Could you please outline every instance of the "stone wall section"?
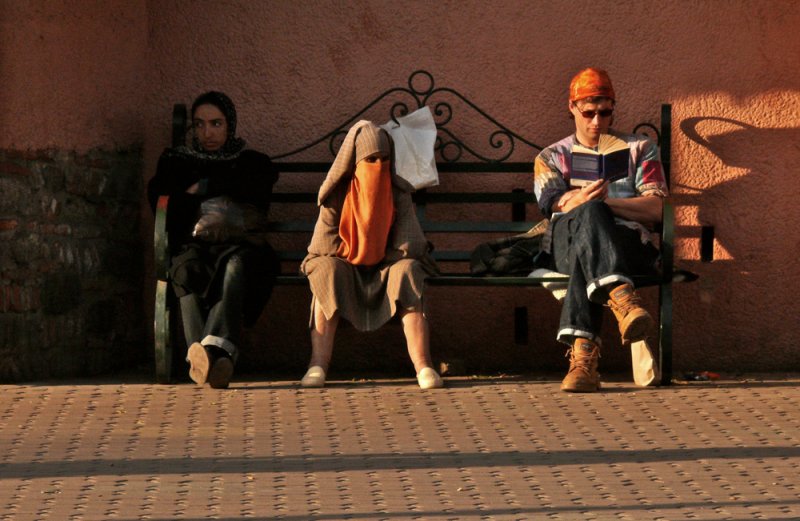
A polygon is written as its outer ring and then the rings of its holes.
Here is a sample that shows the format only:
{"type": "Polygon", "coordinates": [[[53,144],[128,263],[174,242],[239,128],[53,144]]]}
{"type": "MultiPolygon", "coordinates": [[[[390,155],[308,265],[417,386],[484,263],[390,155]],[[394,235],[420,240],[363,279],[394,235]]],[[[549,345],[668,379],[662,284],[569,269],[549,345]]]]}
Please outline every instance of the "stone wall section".
{"type": "Polygon", "coordinates": [[[142,153],[140,148],[113,151],[95,150],[83,153],[48,150],[32,151],[0,150],[0,302],[0,381],[5,382],[50,377],[94,375],[135,363],[142,357],[144,319],[141,303],[143,260],[140,227],[142,153]]]}

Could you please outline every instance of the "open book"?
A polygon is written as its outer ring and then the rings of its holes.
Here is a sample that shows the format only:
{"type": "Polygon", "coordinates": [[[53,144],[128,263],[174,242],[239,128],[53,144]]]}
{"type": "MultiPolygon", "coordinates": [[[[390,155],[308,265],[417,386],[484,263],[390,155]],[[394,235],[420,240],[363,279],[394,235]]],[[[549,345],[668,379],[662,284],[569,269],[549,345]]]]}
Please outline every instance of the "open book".
{"type": "Polygon", "coordinates": [[[630,152],[628,143],[612,134],[601,134],[597,150],[589,148],[577,143],[572,146],[572,165],[570,183],[571,187],[583,187],[599,179],[606,179],[609,183],[628,176],[630,152]]]}

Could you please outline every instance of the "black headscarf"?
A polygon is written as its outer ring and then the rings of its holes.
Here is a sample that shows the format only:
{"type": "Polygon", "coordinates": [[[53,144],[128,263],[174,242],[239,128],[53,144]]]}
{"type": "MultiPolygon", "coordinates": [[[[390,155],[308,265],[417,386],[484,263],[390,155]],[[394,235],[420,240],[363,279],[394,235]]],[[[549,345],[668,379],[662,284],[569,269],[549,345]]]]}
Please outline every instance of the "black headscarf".
{"type": "Polygon", "coordinates": [[[246,143],[243,139],[236,137],[237,117],[235,106],[231,99],[224,93],[216,91],[209,91],[197,97],[193,103],[191,109],[191,116],[193,121],[196,109],[201,105],[208,104],[215,106],[222,112],[226,119],[227,125],[227,136],[225,144],[217,151],[213,152],[206,151],[197,140],[194,134],[192,136],[192,155],[210,159],[231,159],[237,157],[244,147],[246,143]]]}

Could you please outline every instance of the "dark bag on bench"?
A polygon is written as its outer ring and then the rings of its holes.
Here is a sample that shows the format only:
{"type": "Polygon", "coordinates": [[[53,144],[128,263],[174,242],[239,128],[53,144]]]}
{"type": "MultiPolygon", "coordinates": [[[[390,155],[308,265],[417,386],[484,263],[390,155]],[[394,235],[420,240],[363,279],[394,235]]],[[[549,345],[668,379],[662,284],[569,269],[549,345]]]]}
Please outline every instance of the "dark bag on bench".
{"type": "Polygon", "coordinates": [[[532,229],[525,233],[480,244],[472,252],[470,262],[470,271],[473,276],[501,276],[528,275],[534,268],[533,260],[540,250],[541,241],[549,224],[549,220],[545,219],[538,223],[532,229]]]}

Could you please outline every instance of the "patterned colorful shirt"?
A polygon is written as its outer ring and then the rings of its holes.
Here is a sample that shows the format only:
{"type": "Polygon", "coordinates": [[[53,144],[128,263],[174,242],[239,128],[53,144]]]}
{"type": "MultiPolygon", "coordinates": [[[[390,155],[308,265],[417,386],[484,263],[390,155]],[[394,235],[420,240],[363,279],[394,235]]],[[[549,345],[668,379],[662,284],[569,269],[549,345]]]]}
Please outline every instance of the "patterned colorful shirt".
{"type": "MultiPolygon", "coordinates": [[[[627,142],[630,148],[629,172],[627,177],[611,183],[608,188],[608,198],[627,198],[641,196],[651,196],[668,197],[668,188],[664,175],[657,145],[646,136],[625,134],[610,129],[609,133],[627,142]]],[[[572,146],[578,143],[576,135],[573,134],[542,150],[535,160],[534,167],[534,192],[543,215],[554,220],[561,214],[552,212],[552,206],[565,193],[570,190],[569,181],[571,176],[572,146]]],[[[617,223],[639,230],[645,243],[649,240],[649,233],[645,227],[639,223],[616,218],[617,223]]],[[[548,245],[543,244],[546,250],[548,245]]]]}

